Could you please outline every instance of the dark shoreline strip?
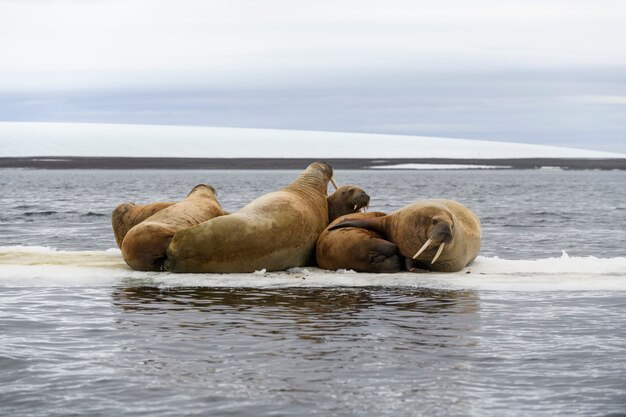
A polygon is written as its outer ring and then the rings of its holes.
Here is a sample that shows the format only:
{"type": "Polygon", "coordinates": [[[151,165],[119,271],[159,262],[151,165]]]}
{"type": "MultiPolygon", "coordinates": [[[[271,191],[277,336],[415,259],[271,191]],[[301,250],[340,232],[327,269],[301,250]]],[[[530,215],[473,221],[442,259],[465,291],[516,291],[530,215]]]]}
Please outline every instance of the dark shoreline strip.
{"type": "Polygon", "coordinates": [[[540,158],[514,159],[356,159],[344,158],[340,159],[308,158],[198,158],[143,158],[121,157],[61,157],[40,156],[36,157],[0,157],[0,168],[61,169],[164,169],[239,170],[243,169],[258,170],[300,169],[317,160],[324,160],[330,164],[336,169],[349,169],[358,170],[369,169],[377,166],[405,164],[445,164],[486,165],[517,169],[535,169],[543,167],[559,167],[563,169],[580,170],[626,170],[626,159],[594,159],[540,158]]]}

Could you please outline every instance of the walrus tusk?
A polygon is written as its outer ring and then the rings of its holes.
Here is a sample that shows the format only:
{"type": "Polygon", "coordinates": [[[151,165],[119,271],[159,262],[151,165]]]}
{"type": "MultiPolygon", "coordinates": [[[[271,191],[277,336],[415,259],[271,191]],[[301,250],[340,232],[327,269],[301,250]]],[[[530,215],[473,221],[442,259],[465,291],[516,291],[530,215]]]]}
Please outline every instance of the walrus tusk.
{"type": "Polygon", "coordinates": [[[416,259],[424,250],[426,250],[432,241],[432,239],[428,239],[424,244],[417,252],[413,257],[412,259],[416,259]]]}
{"type": "Polygon", "coordinates": [[[355,204],[353,208],[353,211],[356,211],[357,209],[357,205],[355,204]]]}
{"type": "Polygon", "coordinates": [[[332,177],[331,176],[330,180],[336,191],[338,188],[338,186],[334,178],[332,177]]]}
{"type": "Polygon", "coordinates": [[[366,213],[367,211],[367,206],[364,206],[363,209],[363,213],[366,213]]]}
{"type": "Polygon", "coordinates": [[[434,264],[435,262],[441,254],[444,248],[445,242],[442,242],[433,259],[431,262],[431,264],[434,264]]]}

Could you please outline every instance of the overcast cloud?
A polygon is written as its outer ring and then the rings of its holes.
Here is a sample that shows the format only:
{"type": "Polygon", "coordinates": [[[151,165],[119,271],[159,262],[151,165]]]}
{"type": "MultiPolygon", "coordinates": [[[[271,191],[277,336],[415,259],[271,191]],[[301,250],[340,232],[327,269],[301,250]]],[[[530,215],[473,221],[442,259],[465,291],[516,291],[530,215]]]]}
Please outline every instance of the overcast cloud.
{"type": "Polygon", "coordinates": [[[626,2],[620,1],[305,1],[95,0],[0,0],[0,120],[65,121],[182,124],[398,133],[554,144],[626,152],[626,2]]]}

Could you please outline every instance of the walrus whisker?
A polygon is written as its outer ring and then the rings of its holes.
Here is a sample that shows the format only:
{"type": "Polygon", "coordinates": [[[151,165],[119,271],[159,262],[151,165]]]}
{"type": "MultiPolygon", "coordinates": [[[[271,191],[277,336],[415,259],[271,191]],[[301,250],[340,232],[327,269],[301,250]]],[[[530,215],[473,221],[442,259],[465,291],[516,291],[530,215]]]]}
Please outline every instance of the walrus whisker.
{"type": "Polygon", "coordinates": [[[331,176],[330,181],[335,189],[336,191],[338,188],[338,186],[333,176],[332,178],[331,176]]]}
{"type": "Polygon", "coordinates": [[[441,254],[444,248],[445,242],[442,242],[439,248],[432,261],[431,260],[431,264],[434,264],[438,258],[441,254]]]}
{"type": "Polygon", "coordinates": [[[416,259],[424,250],[426,250],[432,241],[432,239],[428,239],[424,244],[417,252],[413,257],[412,259],[416,259]]]}

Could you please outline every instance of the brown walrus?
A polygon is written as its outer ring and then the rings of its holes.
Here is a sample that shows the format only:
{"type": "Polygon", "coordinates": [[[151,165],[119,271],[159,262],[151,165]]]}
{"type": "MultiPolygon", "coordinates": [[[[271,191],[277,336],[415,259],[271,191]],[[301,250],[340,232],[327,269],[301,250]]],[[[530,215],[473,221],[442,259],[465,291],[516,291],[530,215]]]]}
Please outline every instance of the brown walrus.
{"type": "Polygon", "coordinates": [[[358,220],[348,220],[335,225],[328,230],[346,227],[361,227],[381,233],[392,242],[396,244],[401,255],[405,257],[407,270],[415,272],[430,270],[445,272],[452,272],[461,270],[475,259],[479,252],[481,240],[481,228],[480,221],[474,213],[464,206],[452,200],[427,200],[414,203],[393,212],[385,216],[358,220]]]}
{"type": "Polygon", "coordinates": [[[166,258],[166,251],[175,232],[224,214],[217,199],[214,188],[205,184],[199,184],[193,188],[184,200],[161,210],[129,230],[122,242],[122,255],[127,264],[135,270],[150,271],[160,271],[166,258]]]}
{"type": "Polygon", "coordinates": [[[176,233],[167,250],[166,270],[174,272],[208,272],[217,273],[250,272],[264,269],[269,271],[284,270],[289,268],[314,264],[314,248],[318,237],[328,224],[327,185],[332,180],[333,170],[327,163],[317,162],[312,164],[292,183],[281,190],[264,195],[252,201],[237,212],[226,216],[218,217],[176,233]]]}
{"type": "Polygon", "coordinates": [[[358,212],[361,208],[365,209],[368,205],[371,197],[362,189],[353,185],[345,185],[338,188],[333,194],[329,195],[327,199],[329,212],[329,223],[344,215],[358,212]]]}
{"type": "Polygon", "coordinates": [[[138,205],[134,203],[124,203],[119,205],[113,210],[111,219],[113,230],[117,245],[121,248],[123,239],[130,229],[159,211],[163,210],[163,209],[175,204],[175,202],[156,202],[144,205],[138,205]]]}
{"type": "Polygon", "coordinates": [[[369,212],[344,215],[332,222],[326,230],[319,236],[316,247],[316,257],[319,268],[332,270],[343,269],[351,269],[358,272],[392,273],[402,271],[402,262],[395,244],[388,241],[378,232],[356,227],[346,227],[330,230],[334,225],[347,220],[360,220],[385,216],[385,213],[377,212],[369,212]]]}

